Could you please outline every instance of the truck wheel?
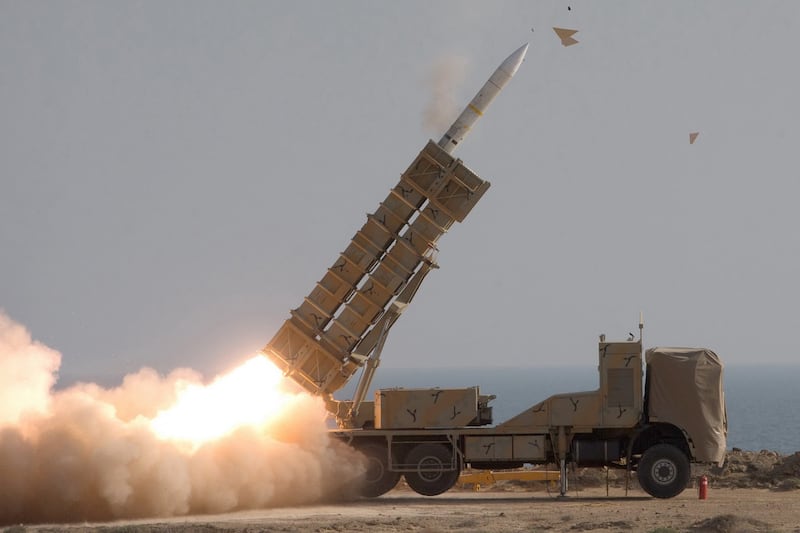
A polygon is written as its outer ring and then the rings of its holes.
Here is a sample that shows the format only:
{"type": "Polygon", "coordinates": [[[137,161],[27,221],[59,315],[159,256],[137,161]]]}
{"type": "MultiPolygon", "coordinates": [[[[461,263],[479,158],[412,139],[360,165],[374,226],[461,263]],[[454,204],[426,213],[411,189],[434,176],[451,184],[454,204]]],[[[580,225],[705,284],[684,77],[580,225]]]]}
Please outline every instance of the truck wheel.
{"type": "Polygon", "coordinates": [[[659,498],[671,498],[679,494],[686,488],[690,475],[690,463],[686,455],[678,448],[669,444],[657,444],[647,449],[643,455],[638,465],[637,472],[639,482],[642,488],[650,495],[659,498]]]}
{"type": "Polygon", "coordinates": [[[359,494],[364,497],[378,497],[394,488],[400,480],[401,474],[397,472],[390,471],[388,465],[387,449],[385,445],[375,444],[366,444],[357,449],[367,457],[367,468],[363,483],[360,485],[359,494]]]}
{"type": "Polygon", "coordinates": [[[408,454],[405,462],[416,470],[405,473],[405,478],[410,488],[419,494],[426,496],[433,496],[441,494],[450,489],[457,482],[460,472],[458,468],[451,469],[453,454],[445,445],[430,443],[424,443],[416,446],[408,454]]]}

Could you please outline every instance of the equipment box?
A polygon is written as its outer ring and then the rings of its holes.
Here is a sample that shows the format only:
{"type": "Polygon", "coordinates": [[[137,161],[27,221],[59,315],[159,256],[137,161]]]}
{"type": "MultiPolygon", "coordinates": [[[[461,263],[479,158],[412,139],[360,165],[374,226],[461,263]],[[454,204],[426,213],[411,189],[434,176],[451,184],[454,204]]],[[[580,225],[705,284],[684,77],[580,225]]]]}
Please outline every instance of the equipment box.
{"type": "Polygon", "coordinates": [[[403,429],[455,427],[472,425],[480,419],[478,403],[479,393],[477,386],[459,389],[407,389],[399,388],[378,390],[375,394],[375,427],[379,429],[403,429]]]}

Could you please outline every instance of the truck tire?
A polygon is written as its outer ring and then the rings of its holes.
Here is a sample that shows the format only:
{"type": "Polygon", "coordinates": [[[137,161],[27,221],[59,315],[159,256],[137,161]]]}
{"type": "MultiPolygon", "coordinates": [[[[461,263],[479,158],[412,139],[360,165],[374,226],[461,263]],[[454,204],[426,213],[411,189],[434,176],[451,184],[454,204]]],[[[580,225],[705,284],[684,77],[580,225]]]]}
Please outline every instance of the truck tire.
{"type": "Polygon", "coordinates": [[[450,489],[457,482],[460,472],[458,468],[451,469],[453,455],[452,451],[442,444],[430,443],[422,443],[411,449],[406,458],[405,463],[416,469],[405,473],[405,479],[411,489],[423,496],[433,496],[441,494],[450,489]]]}
{"type": "Polygon", "coordinates": [[[358,447],[359,451],[367,457],[367,468],[363,482],[359,488],[359,494],[364,497],[374,498],[382,495],[394,488],[400,480],[401,474],[389,470],[387,449],[385,445],[373,443],[363,445],[358,447]]]}
{"type": "Polygon", "coordinates": [[[647,449],[642,456],[637,469],[637,474],[640,485],[647,493],[656,498],[671,498],[678,495],[686,488],[690,475],[690,462],[685,453],[675,446],[668,444],[657,444],[647,449]]]}

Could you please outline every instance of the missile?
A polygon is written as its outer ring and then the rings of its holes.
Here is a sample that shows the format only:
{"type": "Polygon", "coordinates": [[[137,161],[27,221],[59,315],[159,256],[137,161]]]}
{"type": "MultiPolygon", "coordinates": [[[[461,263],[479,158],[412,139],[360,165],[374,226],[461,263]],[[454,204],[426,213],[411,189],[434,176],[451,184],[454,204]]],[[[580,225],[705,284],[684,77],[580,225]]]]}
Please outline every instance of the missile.
{"type": "Polygon", "coordinates": [[[462,112],[440,140],[437,145],[450,154],[469,132],[472,126],[484,112],[492,101],[511,79],[515,74],[523,61],[527,51],[528,45],[527,43],[515,51],[504,60],[462,112]]]}

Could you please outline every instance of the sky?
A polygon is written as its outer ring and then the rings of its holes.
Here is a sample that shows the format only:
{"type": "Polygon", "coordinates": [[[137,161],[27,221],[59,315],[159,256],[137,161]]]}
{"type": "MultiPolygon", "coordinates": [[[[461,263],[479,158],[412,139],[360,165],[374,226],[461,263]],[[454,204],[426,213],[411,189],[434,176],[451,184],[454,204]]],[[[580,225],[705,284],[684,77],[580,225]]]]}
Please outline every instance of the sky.
{"type": "Polygon", "coordinates": [[[381,360],[384,367],[522,367],[596,364],[598,334],[621,340],[637,330],[640,310],[645,317],[644,345],[708,346],[728,364],[797,363],[796,333],[800,327],[798,171],[800,73],[795,69],[800,2],[479,1],[117,2],[0,1],[0,309],[62,355],[61,380],[113,380],[146,366],[164,372],[188,366],[210,376],[233,367],[263,347],[313,287],[429,139],[437,140],[448,126],[431,126],[424,118],[445,80],[457,114],[508,54],[529,41],[527,60],[454,154],[492,186],[470,215],[439,240],[439,264],[390,334],[381,360]],[[551,27],[576,28],[578,45],[563,47],[551,27]]]}

